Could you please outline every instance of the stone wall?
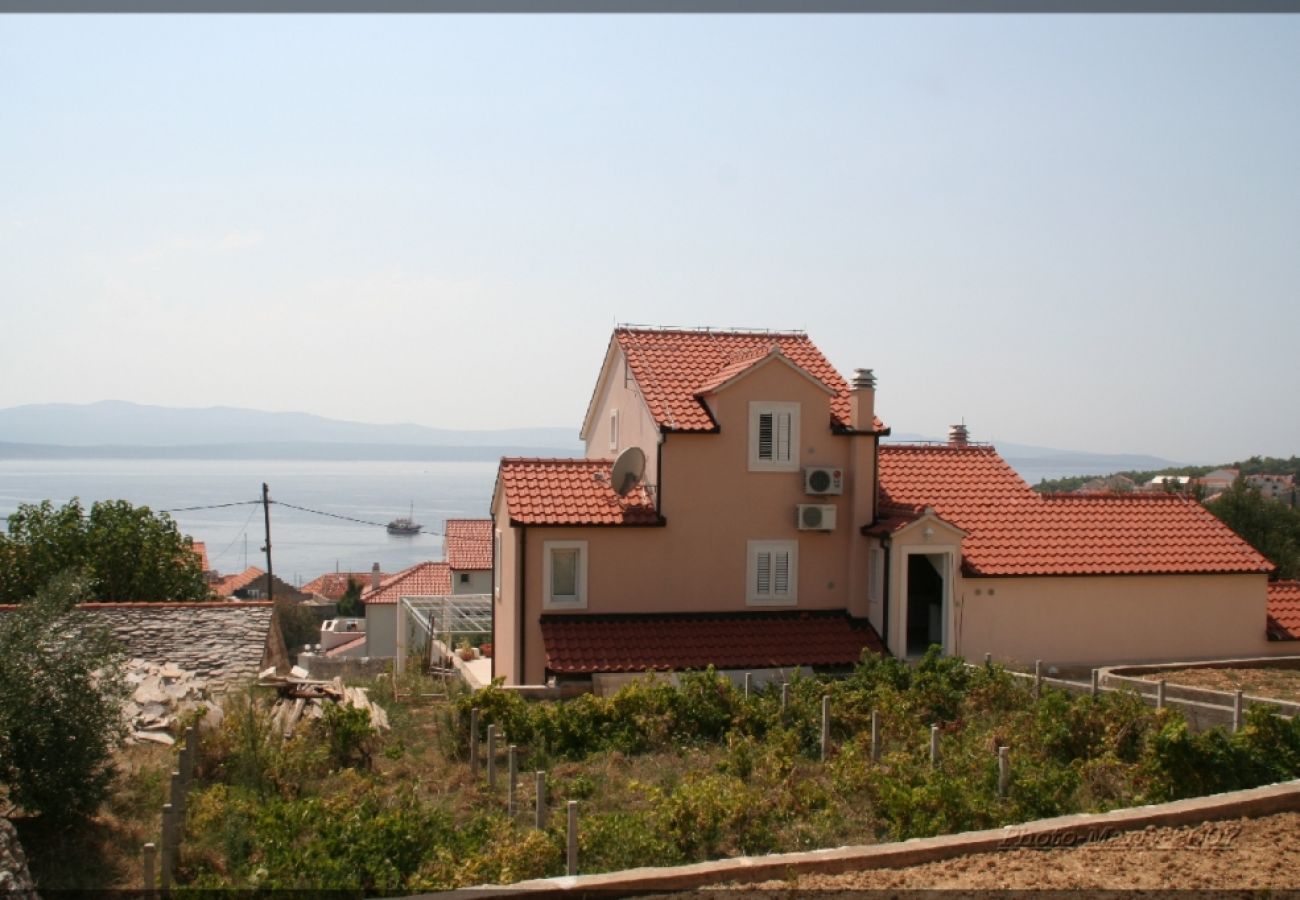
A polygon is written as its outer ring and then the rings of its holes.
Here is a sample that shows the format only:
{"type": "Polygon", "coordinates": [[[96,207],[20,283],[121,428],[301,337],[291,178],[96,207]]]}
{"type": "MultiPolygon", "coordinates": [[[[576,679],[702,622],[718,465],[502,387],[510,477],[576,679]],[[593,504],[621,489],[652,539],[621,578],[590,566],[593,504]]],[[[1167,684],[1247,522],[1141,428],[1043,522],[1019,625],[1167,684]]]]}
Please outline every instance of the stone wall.
{"type": "Polygon", "coordinates": [[[0,896],[14,900],[31,900],[37,896],[34,890],[34,885],[28,869],[24,852],[19,842],[16,830],[8,819],[0,818],[0,896]]]}
{"type": "MultiPolygon", "coordinates": [[[[288,671],[289,661],[273,606],[270,602],[222,602],[129,603],[84,603],[77,608],[111,630],[124,644],[128,656],[156,664],[171,663],[205,681],[211,690],[221,691],[236,684],[255,679],[261,670],[273,665],[280,671],[288,671]]],[[[15,607],[0,608],[1,615],[15,607]]]]}

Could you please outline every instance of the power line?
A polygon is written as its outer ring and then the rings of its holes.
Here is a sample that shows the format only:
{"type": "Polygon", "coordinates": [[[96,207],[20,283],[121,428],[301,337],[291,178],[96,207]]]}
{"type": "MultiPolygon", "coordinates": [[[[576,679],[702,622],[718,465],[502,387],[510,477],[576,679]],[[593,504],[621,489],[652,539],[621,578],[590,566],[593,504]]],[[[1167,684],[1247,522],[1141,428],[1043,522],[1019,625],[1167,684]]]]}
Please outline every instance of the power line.
{"type": "Polygon", "coordinates": [[[223,559],[226,554],[242,536],[246,536],[247,528],[253,516],[257,514],[257,509],[255,508],[250,510],[249,516],[239,531],[231,541],[219,554],[209,557],[211,562],[223,559]]]}
{"type": "MultiPolygon", "coordinates": [[[[344,515],[299,506],[276,500],[271,500],[272,504],[283,506],[287,508],[355,523],[377,527],[387,528],[387,524],[366,520],[344,515]]],[[[443,537],[441,532],[420,528],[417,533],[443,537]]]]}
{"type": "Polygon", "coordinates": [[[241,501],[228,503],[197,506],[159,510],[159,512],[168,513],[195,511],[213,509],[227,508],[236,506],[256,504],[259,505],[263,502],[260,500],[252,500],[250,501],[241,501]]]}

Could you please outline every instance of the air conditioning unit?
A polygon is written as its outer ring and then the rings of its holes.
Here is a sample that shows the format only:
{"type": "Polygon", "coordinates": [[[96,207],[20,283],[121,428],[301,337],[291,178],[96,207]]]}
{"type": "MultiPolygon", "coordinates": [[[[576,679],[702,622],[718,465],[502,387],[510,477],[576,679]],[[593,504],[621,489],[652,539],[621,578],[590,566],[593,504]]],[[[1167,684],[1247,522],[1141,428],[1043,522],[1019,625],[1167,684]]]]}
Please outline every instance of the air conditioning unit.
{"type": "Polygon", "coordinates": [[[836,507],[832,505],[810,504],[799,504],[797,508],[797,528],[802,531],[834,531],[836,526],[836,507]]]}
{"type": "Polygon", "coordinates": [[[843,469],[838,467],[808,467],[804,469],[805,493],[812,495],[841,495],[843,491],[843,469]]]}

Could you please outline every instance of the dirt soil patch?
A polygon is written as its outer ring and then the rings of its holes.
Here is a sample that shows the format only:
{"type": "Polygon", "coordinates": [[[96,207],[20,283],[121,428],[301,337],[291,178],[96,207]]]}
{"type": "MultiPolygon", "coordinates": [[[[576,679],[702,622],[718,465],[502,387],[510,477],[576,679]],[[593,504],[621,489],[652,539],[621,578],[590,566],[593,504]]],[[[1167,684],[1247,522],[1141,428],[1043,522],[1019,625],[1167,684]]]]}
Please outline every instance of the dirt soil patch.
{"type": "MultiPolygon", "coordinates": [[[[1192,889],[1276,890],[1300,888],[1300,813],[1291,812],[1253,819],[1227,820],[1180,827],[1153,827],[1078,846],[1038,849],[1016,848],[1011,840],[1007,849],[903,868],[867,870],[836,875],[809,874],[787,880],[720,888],[730,897],[777,898],[827,891],[942,889],[980,891],[995,889],[1145,890],[1192,889]]],[[[708,897],[711,890],[702,888],[691,896],[708,897]]]]}
{"type": "Polygon", "coordinates": [[[1241,689],[1245,694],[1295,702],[1300,702],[1300,669],[1206,667],[1166,671],[1143,676],[1146,680],[1155,681],[1164,680],[1168,683],[1231,693],[1241,689]]]}

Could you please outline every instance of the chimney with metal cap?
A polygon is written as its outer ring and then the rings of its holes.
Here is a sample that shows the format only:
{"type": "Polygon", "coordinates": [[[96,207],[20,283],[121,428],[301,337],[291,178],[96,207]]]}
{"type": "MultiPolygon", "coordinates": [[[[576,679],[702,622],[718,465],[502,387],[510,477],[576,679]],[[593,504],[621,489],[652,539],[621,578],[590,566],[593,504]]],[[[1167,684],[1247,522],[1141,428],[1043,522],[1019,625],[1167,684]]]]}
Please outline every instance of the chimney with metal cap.
{"type": "Polygon", "coordinates": [[[876,381],[872,369],[859,368],[854,370],[853,377],[850,386],[850,426],[856,431],[870,432],[874,430],[874,405],[876,381]]]}
{"type": "Polygon", "coordinates": [[[380,570],[380,564],[376,562],[372,564],[371,579],[371,590],[378,590],[382,579],[382,574],[380,570]]]}
{"type": "Polygon", "coordinates": [[[968,431],[964,423],[951,425],[948,436],[948,442],[950,447],[965,448],[968,444],[968,431]]]}

